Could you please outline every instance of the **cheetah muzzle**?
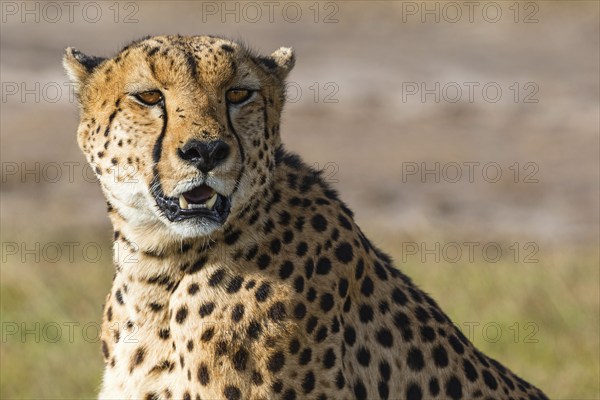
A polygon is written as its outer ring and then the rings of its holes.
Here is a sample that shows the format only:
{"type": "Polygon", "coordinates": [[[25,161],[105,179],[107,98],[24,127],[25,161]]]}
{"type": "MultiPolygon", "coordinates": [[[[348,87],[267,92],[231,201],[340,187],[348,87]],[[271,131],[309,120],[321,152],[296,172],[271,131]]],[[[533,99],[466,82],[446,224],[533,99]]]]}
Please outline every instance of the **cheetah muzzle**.
{"type": "Polygon", "coordinates": [[[158,36],[135,41],[111,58],[90,57],[74,49],[67,49],[63,63],[76,88],[81,111],[77,142],[99,179],[113,227],[115,276],[104,309],[101,346],[105,367],[100,399],[190,400],[329,399],[547,399],[541,391],[475,348],[430,296],[417,287],[386,254],[371,243],[356,224],[352,212],[319,174],[282,146],[279,127],[285,96],[285,80],[294,65],[294,52],[282,47],[268,56],[260,56],[239,43],[212,36],[158,36]]]}

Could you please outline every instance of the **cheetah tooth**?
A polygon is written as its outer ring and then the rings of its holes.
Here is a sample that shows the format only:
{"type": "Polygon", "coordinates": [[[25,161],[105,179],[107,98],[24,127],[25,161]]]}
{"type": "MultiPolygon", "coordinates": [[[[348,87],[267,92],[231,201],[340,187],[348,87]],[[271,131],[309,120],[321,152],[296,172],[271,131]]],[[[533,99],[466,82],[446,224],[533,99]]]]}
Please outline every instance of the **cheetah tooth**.
{"type": "Polygon", "coordinates": [[[208,200],[207,200],[205,204],[208,209],[212,209],[214,206],[216,202],[217,198],[217,193],[215,192],[212,197],[208,200]]]}
{"type": "Polygon", "coordinates": [[[180,195],[179,198],[179,205],[181,209],[187,209],[189,205],[187,201],[183,195],[180,195]]]}

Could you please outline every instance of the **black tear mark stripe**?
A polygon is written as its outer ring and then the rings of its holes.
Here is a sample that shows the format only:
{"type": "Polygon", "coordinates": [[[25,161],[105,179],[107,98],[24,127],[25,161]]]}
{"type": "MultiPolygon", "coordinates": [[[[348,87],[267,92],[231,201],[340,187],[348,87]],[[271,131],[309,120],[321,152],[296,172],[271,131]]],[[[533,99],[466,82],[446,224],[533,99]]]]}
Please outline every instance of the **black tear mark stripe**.
{"type": "Polygon", "coordinates": [[[165,104],[163,107],[163,113],[162,117],[163,121],[161,132],[153,148],[153,153],[152,153],[154,165],[153,166],[153,177],[152,181],[153,183],[152,187],[154,187],[154,182],[156,182],[156,189],[158,193],[162,193],[162,189],[160,181],[159,173],[158,168],[158,163],[161,158],[163,143],[168,123],[168,118],[165,104]]]}
{"type": "Polygon", "coordinates": [[[228,106],[227,113],[227,120],[228,128],[235,138],[238,145],[238,148],[240,152],[241,162],[241,168],[235,182],[235,186],[233,192],[229,195],[231,196],[238,190],[241,179],[245,171],[245,154],[244,149],[242,145],[241,140],[237,132],[236,132],[232,123],[231,114],[231,110],[228,106]]]}

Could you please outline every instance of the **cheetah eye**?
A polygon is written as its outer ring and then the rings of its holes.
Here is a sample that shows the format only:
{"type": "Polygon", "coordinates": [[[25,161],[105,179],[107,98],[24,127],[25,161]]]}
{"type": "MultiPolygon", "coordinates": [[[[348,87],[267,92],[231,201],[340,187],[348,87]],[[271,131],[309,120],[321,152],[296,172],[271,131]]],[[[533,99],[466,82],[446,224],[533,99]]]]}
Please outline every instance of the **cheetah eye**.
{"type": "Polygon", "coordinates": [[[163,100],[163,96],[161,92],[157,90],[148,91],[135,94],[134,97],[143,104],[149,106],[153,106],[159,103],[163,100]]]}
{"type": "Polygon", "coordinates": [[[249,99],[252,93],[252,91],[245,89],[232,89],[226,92],[226,98],[229,104],[239,104],[249,99]]]}

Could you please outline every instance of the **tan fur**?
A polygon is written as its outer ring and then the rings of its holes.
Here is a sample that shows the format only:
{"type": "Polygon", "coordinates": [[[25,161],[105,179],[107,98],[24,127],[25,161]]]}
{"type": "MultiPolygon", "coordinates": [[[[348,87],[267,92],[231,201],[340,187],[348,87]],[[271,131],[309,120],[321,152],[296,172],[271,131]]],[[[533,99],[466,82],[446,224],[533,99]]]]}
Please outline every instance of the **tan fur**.
{"type": "Polygon", "coordinates": [[[102,338],[106,367],[100,399],[225,399],[478,398],[546,398],[540,391],[476,350],[432,300],[394,267],[391,260],[366,240],[349,211],[317,173],[281,147],[279,129],[285,78],[295,63],[292,50],[283,47],[268,57],[257,56],[238,43],[209,36],[160,36],[133,43],[111,59],[97,60],[69,48],[63,63],[77,84],[82,111],[77,141],[100,178],[114,229],[115,279],[105,307],[102,338]],[[218,192],[231,197],[231,212],[223,225],[206,222],[170,222],[158,207],[149,186],[158,182],[167,197],[177,195],[194,179],[202,179],[218,192]],[[233,149],[224,163],[204,175],[177,154],[188,140],[223,140],[233,149]],[[237,87],[252,87],[256,96],[240,107],[233,107],[223,99],[227,90],[237,87]],[[149,107],[138,104],[130,94],[148,90],[161,90],[165,105],[149,107]]]}

